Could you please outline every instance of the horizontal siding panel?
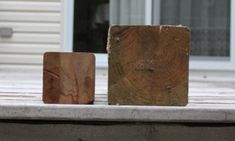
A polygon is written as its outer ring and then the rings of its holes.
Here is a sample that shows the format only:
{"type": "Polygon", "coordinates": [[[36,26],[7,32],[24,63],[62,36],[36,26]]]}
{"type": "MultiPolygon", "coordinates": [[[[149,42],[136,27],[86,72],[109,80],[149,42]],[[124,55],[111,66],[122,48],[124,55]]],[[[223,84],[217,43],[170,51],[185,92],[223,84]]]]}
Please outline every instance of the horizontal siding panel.
{"type": "Polygon", "coordinates": [[[60,3],[65,0],[0,0],[1,1],[5,1],[18,2],[35,2],[33,1],[42,2],[58,2],[60,3]]]}
{"type": "Polygon", "coordinates": [[[0,27],[7,27],[13,29],[13,36],[10,38],[0,38],[0,62],[1,66],[3,65],[21,68],[21,67],[26,66],[28,67],[39,66],[41,67],[43,59],[43,53],[49,51],[62,51],[61,42],[62,36],[61,36],[63,28],[62,24],[63,20],[62,16],[64,11],[63,6],[63,0],[0,0],[0,27]]]}
{"type": "Polygon", "coordinates": [[[40,22],[38,23],[43,22],[60,22],[61,19],[60,14],[61,13],[48,13],[32,12],[6,12],[0,11],[0,19],[1,23],[2,21],[6,21],[23,22],[40,22]]]}
{"type": "Polygon", "coordinates": [[[9,43],[0,43],[0,52],[3,53],[10,53],[27,54],[25,53],[30,54],[41,54],[48,51],[62,51],[61,46],[60,48],[60,44],[48,44],[50,45],[46,44],[21,44],[17,43],[19,44],[9,43]]]}
{"type": "Polygon", "coordinates": [[[60,2],[64,0],[0,0],[1,1],[7,1],[20,2],[30,2],[34,1],[41,2],[60,2]]]}
{"type": "Polygon", "coordinates": [[[58,34],[39,34],[25,33],[27,34],[23,33],[14,33],[12,38],[0,38],[0,42],[5,43],[11,42],[12,43],[47,43],[56,44],[60,43],[60,35],[58,34]]]}
{"type": "Polygon", "coordinates": [[[29,0],[29,2],[19,1],[15,2],[17,1],[0,1],[0,11],[4,10],[9,11],[42,11],[57,12],[61,10],[61,5],[60,3],[50,2],[46,2],[34,1],[30,2],[29,0]]]}
{"type": "Polygon", "coordinates": [[[36,64],[34,65],[38,64],[42,64],[43,58],[43,56],[41,55],[33,55],[21,54],[23,55],[19,54],[0,54],[0,63],[3,64],[36,64]]]}
{"type": "Polygon", "coordinates": [[[7,27],[12,28],[14,32],[29,32],[46,33],[60,33],[60,24],[58,23],[36,23],[14,22],[0,22],[0,27],[7,27]]]}

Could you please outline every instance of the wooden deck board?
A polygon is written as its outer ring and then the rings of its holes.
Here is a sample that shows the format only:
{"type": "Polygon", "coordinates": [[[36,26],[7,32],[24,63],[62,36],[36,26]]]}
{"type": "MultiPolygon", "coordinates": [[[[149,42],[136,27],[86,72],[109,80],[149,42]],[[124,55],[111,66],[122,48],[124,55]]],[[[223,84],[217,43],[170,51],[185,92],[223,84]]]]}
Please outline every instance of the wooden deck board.
{"type": "Polygon", "coordinates": [[[42,83],[41,74],[37,72],[23,72],[19,73],[13,72],[0,72],[0,119],[29,119],[52,120],[73,120],[118,121],[142,121],[149,122],[147,121],[168,122],[213,122],[230,122],[235,123],[235,81],[230,78],[227,82],[225,78],[221,81],[213,79],[213,81],[209,80],[197,79],[195,76],[190,78],[189,85],[189,103],[186,107],[171,106],[173,107],[161,106],[121,106],[115,105],[113,106],[107,105],[107,75],[103,72],[98,72],[96,78],[96,92],[94,105],[67,105],[43,104],[42,99],[42,83]]]}

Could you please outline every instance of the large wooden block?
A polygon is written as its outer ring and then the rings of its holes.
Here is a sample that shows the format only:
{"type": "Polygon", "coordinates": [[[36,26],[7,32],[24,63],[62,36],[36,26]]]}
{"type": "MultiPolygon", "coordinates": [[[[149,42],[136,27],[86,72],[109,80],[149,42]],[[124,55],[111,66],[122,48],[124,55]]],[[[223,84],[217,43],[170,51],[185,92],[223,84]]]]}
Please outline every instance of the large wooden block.
{"type": "Polygon", "coordinates": [[[109,35],[107,49],[109,56],[109,60],[108,99],[109,104],[134,105],[186,105],[188,102],[188,81],[190,34],[189,28],[181,26],[114,26],[109,29],[109,35]]]}
{"type": "Polygon", "coordinates": [[[93,54],[87,53],[61,53],[49,52],[44,54],[43,75],[43,99],[44,103],[65,104],[89,104],[93,103],[94,99],[95,77],[95,58],[93,54]]]}

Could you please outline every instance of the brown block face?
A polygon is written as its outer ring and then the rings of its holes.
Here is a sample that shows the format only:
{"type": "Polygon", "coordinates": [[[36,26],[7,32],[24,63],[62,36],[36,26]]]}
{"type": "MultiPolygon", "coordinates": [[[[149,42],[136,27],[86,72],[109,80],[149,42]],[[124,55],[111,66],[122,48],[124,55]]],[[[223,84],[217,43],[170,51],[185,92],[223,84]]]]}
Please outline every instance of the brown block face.
{"type": "Polygon", "coordinates": [[[109,31],[109,36],[107,49],[109,54],[109,69],[108,92],[108,100],[109,104],[134,105],[186,105],[188,102],[188,73],[190,36],[190,31],[187,27],[177,26],[112,26],[109,31]]]}
{"type": "Polygon", "coordinates": [[[95,77],[95,58],[93,54],[87,53],[58,53],[50,52],[44,54],[43,75],[43,103],[64,104],[89,104],[93,103],[94,99],[95,77]]]}

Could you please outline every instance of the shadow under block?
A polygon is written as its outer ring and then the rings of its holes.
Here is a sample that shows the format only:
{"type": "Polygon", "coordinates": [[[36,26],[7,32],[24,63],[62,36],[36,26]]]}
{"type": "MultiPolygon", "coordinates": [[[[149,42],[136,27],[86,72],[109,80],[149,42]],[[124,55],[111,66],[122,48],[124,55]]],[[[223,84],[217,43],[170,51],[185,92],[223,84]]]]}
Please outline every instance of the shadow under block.
{"type": "Polygon", "coordinates": [[[44,54],[43,75],[43,102],[51,104],[89,104],[93,103],[94,99],[95,79],[95,55],[88,53],[56,53],[50,52],[44,54]]]}
{"type": "Polygon", "coordinates": [[[188,85],[189,57],[190,35],[190,29],[183,26],[113,26],[109,28],[109,33],[107,49],[109,57],[108,92],[108,103],[112,105],[116,104],[125,105],[150,105],[181,106],[188,104],[188,85]]]}

